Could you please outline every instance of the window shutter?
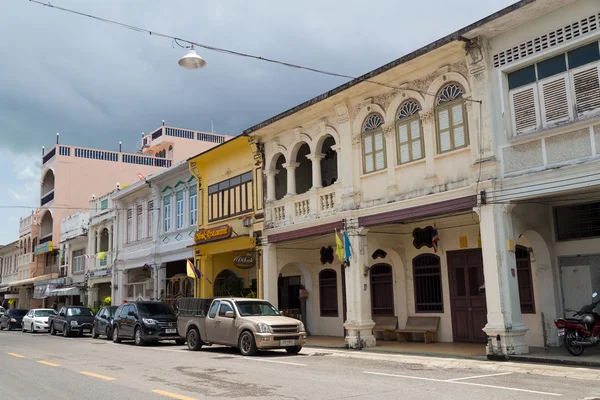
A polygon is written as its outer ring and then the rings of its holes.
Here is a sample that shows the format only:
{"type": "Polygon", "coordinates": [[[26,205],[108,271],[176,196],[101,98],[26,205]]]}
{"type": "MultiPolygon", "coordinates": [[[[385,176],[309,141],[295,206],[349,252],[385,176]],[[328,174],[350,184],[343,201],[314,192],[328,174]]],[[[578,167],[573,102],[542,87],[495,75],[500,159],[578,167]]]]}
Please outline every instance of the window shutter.
{"type": "Polygon", "coordinates": [[[600,108],[600,82],[599,77],[598,64],[591,67],[588,65],[584,68],[572,71],[573,77],[573,83],[576,106],[576,108],[578,115],[582,115],[600,108]]]}
{"type": "Polygon", "coordinates": [[[536,130],[539,124],[539,113],[537,107],[537,93],[535,90],[533,85],[530,86],[511,91],[510,94],[511,109],[513,117],[513,127],[516,135],[524,134],[536,130]]]}
{"type": "Polygon", "coordinates": [[[542,101],[543,105],[542,109],[543,123],[545,127],[561,122],[569,120],[571,112],[570,101],[567,89],[567,74],[563,74],[539,82],[542,94],[542,101]]]}

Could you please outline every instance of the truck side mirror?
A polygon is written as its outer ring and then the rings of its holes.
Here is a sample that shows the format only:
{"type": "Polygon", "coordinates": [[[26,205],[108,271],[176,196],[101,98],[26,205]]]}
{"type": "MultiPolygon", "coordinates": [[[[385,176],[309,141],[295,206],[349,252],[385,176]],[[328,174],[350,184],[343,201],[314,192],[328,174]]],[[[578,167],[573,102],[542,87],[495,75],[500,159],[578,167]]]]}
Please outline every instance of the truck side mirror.
{"type": "Polygon", "coordinates": [[[595,291],[592,295],[592,299],[593,298],[597,297],[598,293],[596,292],[595,291]]]}
{"type": "Polygon", "coordinates": [[[226,311],[225,313],[225,317],[228,318],[234,318],[235,316],[234,312],[232,311],[226,311]]]}
{"type": "Polygon", "coordinates": [[[59,315],[59,316],[64,317],[65,315],[64,311],[63,313],[62,311],[59,315]]]}

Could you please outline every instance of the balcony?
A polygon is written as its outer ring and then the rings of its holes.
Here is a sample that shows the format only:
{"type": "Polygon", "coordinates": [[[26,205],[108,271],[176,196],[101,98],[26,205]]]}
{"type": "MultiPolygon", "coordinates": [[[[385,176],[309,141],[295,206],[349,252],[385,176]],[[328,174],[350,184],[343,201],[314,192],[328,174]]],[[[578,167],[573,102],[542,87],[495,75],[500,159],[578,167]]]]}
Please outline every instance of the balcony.
{"type": "Polygon", "coordinates": [[[178,128],[167,126],[163,126],[142,138],[140,143],[138,142],[140,148],[144,148],[158,145],[163,141],[168,141],[167,137],[173,137],[219,144],[224,142],[227,140],[227,136],[217,134],[178,128]]]}
{"type": "Polygon", "coordinates": [[[111,253],[110,252],[106,252],[104,259],[101,260],[97,258],[93,258],[90,263],[90,268],[91,270],[98,269],[103,269],[108,267],[112,267],[113,261],[113,257],[111,253]]]}
{"type": "Polygon", "coordinates": [[[92,149],[82,148],[78,147],[57,145],[42,157],[42,166],[56,156],[58,151],[58,157],[69,157],[89,159],[110,162],[118,162],[159,167],[171,167],[171,160],[167,160],[163,158],[118,152],[92,149]]]}
{"type": "Polygon", "coordinates": [[[41,206],[43,206],[49,203],[54,200],[54,190],[51,190],[50,192],[44,195],[41,199],[41,206]]]}
{"type": "Polygon", "coordinates": [[[27,266],[33,262],[33,253],[29,253],[27,254],[18,256],[17,264],[19,267],[23,266],[27,266]]]}
{"type": "Polygon", "coordinates": [[[267,212],[270,217],[270,227],[273,228],[314,220],[320,218],[331,216],[339,210],[339,198],[342,187],[340,183],[334,185],[307,192],[300,195],[287,196],[280,200],[273,202],[267,206],[267,212]]]}
{"type": "Polygon", "coordinates": [[[26,234],[31,232],[32,226],[33,225],[37,225],[38,221],[38,217],[36,214],[32,214],[28,216],[20,219],[20,227],[19,232],[21,237],[22,236],[26,234]]]}

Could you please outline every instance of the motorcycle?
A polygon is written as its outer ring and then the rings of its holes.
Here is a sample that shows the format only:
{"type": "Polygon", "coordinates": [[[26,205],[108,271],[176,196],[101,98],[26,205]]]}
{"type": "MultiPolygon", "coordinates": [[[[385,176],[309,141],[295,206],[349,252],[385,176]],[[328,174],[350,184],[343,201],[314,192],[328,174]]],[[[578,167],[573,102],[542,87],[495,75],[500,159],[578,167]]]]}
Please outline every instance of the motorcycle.
{"type": "Polygon", "coordinates": [[[574,317],[578,316],[581,318],[560,318],[555,321],[555,325],[558,329],[558,333],[559,339],[564,336],[564,341],[565,347],[570,354],[574,356],[579,356],[583,354],[585,347],[596,345],[600,345],[600,315],[593,311],[599,303],[600,305],[600,300],[593,301],[598,295],[595,291],[592,295],[592,303],[583,307],[578,311],[571,309],[566,309],[567,312],[575,312],[574,317]]]}

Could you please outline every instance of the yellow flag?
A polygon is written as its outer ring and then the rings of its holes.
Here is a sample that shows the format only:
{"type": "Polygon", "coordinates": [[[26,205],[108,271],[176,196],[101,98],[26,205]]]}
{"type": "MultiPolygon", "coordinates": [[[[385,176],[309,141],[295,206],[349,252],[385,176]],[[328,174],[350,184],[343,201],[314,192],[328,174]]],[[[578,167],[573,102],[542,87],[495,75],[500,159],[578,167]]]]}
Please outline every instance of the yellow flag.
{"type": "Polygon", "coordinates": [[[345,252],[344,245],[336,230],[335,235],[336,244],[336,248],[335,252],[341,263],[342,262],[343,262],[345,258],[345,252]]]}
{"type": "Polygon", "coordinates": [[[103,252],[99,252],[96,254],[96,258],[99,260],[105,260],[106,256],[106,251],[101,251],[103,252]]]}
{"type": "Polygon", "coordinates": [[[192,263],[188,258],[187,261],[187,276],[194,279],[197,279],[197,277],[194,271],[194,268],[192,263]]]}

